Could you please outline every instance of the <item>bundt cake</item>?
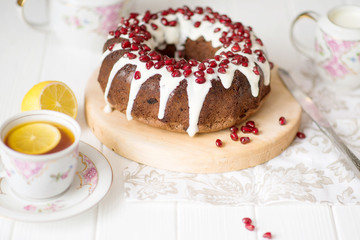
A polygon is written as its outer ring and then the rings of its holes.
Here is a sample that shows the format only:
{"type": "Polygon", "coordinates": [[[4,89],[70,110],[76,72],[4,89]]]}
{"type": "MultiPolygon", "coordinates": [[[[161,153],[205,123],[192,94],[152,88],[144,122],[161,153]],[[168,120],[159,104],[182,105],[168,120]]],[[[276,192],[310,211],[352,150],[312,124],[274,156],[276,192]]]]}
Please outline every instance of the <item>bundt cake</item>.
{"type": "Polygon", "coordinates": [[[267,58],[262,41],[254,34],[251,27],[247,27],[239,22],[234,22],[226,15],[222,15],[208,7],[204,8],[200,7],[193,10],[186,6],[181,8],[174,9],[170,8],[157,13],[146,12],[142,15],[132,12],[127,19],[122,19],[117,29],[109,33],[109,37],[104,46],[104,53],[98,79],[105,98],[106,105],[105,110],[110,112],[113,108],[126,114],[128,120],[135,119],[152,126],[178,132],[187,132],[191,137],[198,132],[210,132],[220,130],[242,122],[258,109],[270,90],[270,64],[267,58]]]}

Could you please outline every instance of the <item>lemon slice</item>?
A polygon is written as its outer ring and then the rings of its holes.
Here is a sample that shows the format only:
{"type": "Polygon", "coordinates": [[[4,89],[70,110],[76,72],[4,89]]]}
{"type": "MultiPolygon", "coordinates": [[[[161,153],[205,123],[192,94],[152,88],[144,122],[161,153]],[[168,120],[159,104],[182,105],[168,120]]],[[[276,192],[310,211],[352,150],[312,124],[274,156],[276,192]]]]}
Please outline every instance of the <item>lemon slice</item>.
{"type": "Polygon", "coordinates": [[[7,142],[10,148],[16,151],[27,154],[43,154],[55,148],[60,141],[61,137],[60,131],[54,126],[50,124],[44,123],[30,123],[19,127],[9,133],[7,142]]]}
{"type": "Polygon", "coordinates": [[[77,101],[75,95],[69,87],[65,83],[57,81],[44,81],[32,87],[26,94],[23,99],[21,106],[21,111],[40,110],[46,109],[64,113],[74,118],[77,116],[78,106],[77,101]]]}

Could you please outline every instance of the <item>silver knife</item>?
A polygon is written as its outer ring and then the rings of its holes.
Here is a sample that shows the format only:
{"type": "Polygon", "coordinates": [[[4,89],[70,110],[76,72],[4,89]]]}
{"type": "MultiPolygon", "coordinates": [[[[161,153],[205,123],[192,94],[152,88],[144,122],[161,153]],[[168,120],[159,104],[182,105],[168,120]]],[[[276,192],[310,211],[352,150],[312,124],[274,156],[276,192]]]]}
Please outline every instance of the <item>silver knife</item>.
{"type": "Polygon", "coordinates": [[[299,89],[290,75],[287,71],[281,68],[278,68],[278,73],[281,78],[286,86],[298,102],[302,107],[302,108],[310,117],[316,124],[320,129],[320,130],[326,134],[329,138],[344,154],[348,156],[348,157],[360,172],[360,161],[350,149],[345,145],[341,139],[335,132],[328,121],[321,113],[310,97],[306,95],[303,91],[299,89]]]}

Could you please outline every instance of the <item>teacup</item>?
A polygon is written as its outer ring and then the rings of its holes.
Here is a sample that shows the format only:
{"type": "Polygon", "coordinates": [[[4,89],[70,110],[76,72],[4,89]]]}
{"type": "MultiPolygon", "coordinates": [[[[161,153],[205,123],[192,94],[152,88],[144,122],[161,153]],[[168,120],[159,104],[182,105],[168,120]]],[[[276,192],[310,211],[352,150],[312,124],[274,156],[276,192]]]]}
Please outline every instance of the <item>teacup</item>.
{"type": "MultiPolygon", "coordinates": [[[[114,30],[119,22],[121,15],[127,14],[129,0],[48,0],[49,19],[48,23],[40,24],[32,22],[25,17],[24,5],[27,0],[18,0],[20,15],[25,23],[31,27],[37,30],[53,31],[57,37],[62,42],[79,47],[98,50],[101,51],[104,41],[110,30],[114,30]]],[[[32,4],[28,0],[26,4],[32,4]]]]}
{"type": "Polygon", "coordinates": [[[329,86],[347,90],[356,88],[360,86],[360,6],[352,5],[344,5],[331,9],[326,15],[322,16],[314,12],[305,12],[298,15],[291,24],[291,39],[294,46],[300,53],[311,59],[315,62],[318,73],[322,80],[329,86]],[[313,19],[317,24],[315,39],[315,49],[306,46],[299,41],[295,36],[294,29],[299,20],[304,18],[313,19]]]}
{"type": "Polygon", "coordinates": [[[6,180],[10,188],[13,192],[21,197],[33,199],[42,199],[54,197],[66,191],[70,186],[73,181],[76,171],[78,160],[78,153],[81,131],[80,127],[76,120],[62,113],[46,110],[39,110],[23,112],[15,115],[3,123],[0,128],[0,146],[2,167],[0,168],[1,174],[6,180]],[[5,143],[5,139],[8,135],[10,131],[20,125],[34,122],[47,122],[61,125],[68,129],[73,135],[73,141],[71,145],[64,149],[57,152],[39,155],[25,154],[14,150],[5,143]]]}

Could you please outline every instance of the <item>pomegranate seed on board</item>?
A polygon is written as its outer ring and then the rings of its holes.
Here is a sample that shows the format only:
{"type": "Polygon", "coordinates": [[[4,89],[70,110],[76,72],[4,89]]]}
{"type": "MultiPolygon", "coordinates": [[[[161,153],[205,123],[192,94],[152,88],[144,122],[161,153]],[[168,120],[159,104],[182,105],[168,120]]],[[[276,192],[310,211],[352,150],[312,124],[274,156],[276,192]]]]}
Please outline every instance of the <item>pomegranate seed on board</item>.
{"type": "Polygon", "coordinates": [[[285,117],[281,116],[279,119],[279,124],[281,125],[285,125],[286,124],[286,120],[285,117]]]}
{"type": "Polygon", "coordinates": [[[222,147],[223,144],[221,140],[219,139],[217,139],[215,143],[217,147],[222,147]]]}
{"type": "Polygon", "coordinates": [[[232,126],[231,128],[230,126],[230,131],[233,132],[237,133],[238,131],[238,127],[234,126],[232,126]]]}
{"type": "Polygon", "coordinates": [[[251,133],[253,129],[252,127],[246,126],[242,126],[241,129],[242,132],[245,133],[251,133]]]}
{"type": "Polygon", "coordinates": [[[255,126],[255,122],[251,120],[249,121],[247,121],[245,125],[249,127],[250,127],[254,128],[255,126]]]}
{"type": "Polygon", "coordinates": [[[230,135],[230,136],[233,141],[237,141],[238,139],[238,134],[236,132],[232,132],[230,135]]]}
{"type": "Polygon", "coordinates": [[[240,141],[242,144],[246,144],[250,142],[250,138],[248,137],[242,137],[241,136],[240,141]]]}
{"type": "Polygon", "coordinates": [[[271,232],[267,232],[263,234],[263,238],[272,239],[272,235],[271,232]]]}

